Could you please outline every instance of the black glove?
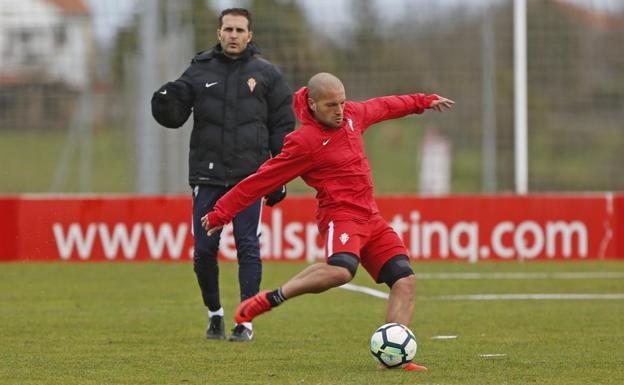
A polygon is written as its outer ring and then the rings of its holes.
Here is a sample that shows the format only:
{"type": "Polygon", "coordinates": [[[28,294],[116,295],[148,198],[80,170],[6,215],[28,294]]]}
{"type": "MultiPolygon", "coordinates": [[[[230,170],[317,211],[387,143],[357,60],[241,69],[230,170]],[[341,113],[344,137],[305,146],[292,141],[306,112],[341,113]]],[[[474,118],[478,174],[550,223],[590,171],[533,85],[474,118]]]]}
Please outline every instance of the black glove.
{"type": "Polygon", "coordinates": [[[281,188],[265,196],[266,200],[266,205],[270,206],[271,207],[283,200],[286,196],[287,191],[286,186],[287,185],[283,185],[281,188]]]}
{"type": "Polygon", "coordinates": [[[184,83],[178,82],[168,82],[157,90],[153,95],[151,102],[152,110],[152,114],[156,121],[162,125],[169,128],[177,128],[183,125],[191,113],[191,109],[185,100],[185,96],[187,92],[184,83]]]}

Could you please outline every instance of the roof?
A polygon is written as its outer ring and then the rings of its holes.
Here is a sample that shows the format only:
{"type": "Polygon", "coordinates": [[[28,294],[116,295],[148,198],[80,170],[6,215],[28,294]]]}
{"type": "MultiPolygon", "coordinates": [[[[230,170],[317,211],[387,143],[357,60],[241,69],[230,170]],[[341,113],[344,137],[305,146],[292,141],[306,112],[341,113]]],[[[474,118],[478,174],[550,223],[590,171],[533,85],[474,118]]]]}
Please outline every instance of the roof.
{"type": "Polygon", "coordinates": [[[74,15],[84,16],[89,14],[89,10],[85,4],[83,0],[47,0],[48,2],[61,9],[63,13],[67,14],[74,15]]]}

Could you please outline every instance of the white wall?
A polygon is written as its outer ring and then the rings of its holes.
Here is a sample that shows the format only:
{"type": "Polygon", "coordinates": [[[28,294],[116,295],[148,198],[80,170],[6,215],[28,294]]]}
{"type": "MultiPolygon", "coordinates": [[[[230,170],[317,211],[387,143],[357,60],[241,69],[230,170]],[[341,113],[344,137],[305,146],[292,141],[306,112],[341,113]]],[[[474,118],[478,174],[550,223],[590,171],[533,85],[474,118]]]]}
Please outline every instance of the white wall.
{"type": "Polygon", "coordinates": [[[58,46],[52,57],[50,73],[54,78],[59,79],[76,88],[81,88],[87,85],[89,80],[89,61],[92,56],[91,49],[93,42],[89,21],[84,18],[71,17],[65,19],[64,24],[66,39],[65,44],[58,46]]]}

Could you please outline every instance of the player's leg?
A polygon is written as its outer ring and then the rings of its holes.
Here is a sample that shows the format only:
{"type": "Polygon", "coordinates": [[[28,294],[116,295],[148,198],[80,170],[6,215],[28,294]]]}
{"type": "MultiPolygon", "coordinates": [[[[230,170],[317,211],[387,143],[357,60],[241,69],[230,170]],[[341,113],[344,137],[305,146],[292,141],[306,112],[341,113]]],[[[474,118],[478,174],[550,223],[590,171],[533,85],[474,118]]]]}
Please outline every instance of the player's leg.
{"type": "Polygon", "coordinates": [[[250,322],[256,317],[266,312],[279,305],[287,299],[293,298],[303,294],[320,293],[349,282],[353,279],[356,270],[358,265],[358,258],[355,254],[341,252],[335,254],[328,258],[327,263],[317,263],[309,266],[286,282],[282,287],[272,291],[263,291],[241,303],[236,310],[236,323],[250,322]]]}
{"type": "MultiPolygon", "coordinates": [[[[386,323],[395,322],[407,325],[411,322],[415,301],[415,293],[416,281],[415,276],[409,262],[409,258],[405,255],[398,255],[386,262],[381,270],[378,279],[386,284],[391,288],[386,315],[386,323]]],[[[422,372],[427,371],[427,367],[409,361],[402,370],[422,372]]]]}
{"type": "MultiPolygon", "coordinates": [[[[253,204],[242,211],[233,219],[234,237],[237,250],[238,268],[238,273],[241,302],[257,294],[259,290],[262,274],[262,268],[260,256],[259,231],[262,206],[262,200],[260,199],[253,204]]],[[[235,325],[229,340],[241,342],[250,341],[253,337],[253,328],[251,322],[245,322],[247,323],[235,325]]]]}
{"type": "MultiPolygon", "coordinates": [[[[414,308],[415,298],[415,276],[406,255],[396,255],[384,263],[377,277],[376,281],[386,283],[391,289],[387,309],[385,323],[395,322],[408,326],[411,321],[414,308]]],[[[427,371],[427,367],[410,362],[402,368],[407,371],[427,371]]]]}
{"type": "Polygon", "coordinates": [[[309,266],[292,278],[282,286],[282,292],[285,298],[292,298],[303,294],[312,293],[321,293],[335,287],[340,286],[351,281],[355,275],[359,263],[359,259],[355,254],[346,252],[338,252],[329,257],[326,263],[317,263],[309,266]]]}
{"type": "Polygon", "coordinates": [[[201,225],[201,217],[211,210],[216,201],[227,191],[223,188],[211,186],[198,185],[193,188],[193,231],[194,243],[193,266],[201,292],[203,301],[208,310],[209,320],[209,325],[206,331],[206,337],[210,339],[225,339],[225,332],[223,320],[223,310],[220,302],[219,281],[219,269],[217,261],[217,255],[220,236],[220,231],[208,237],[201,225]]]}
{"type": "Polygon", "coordinates": [[[394,322],[408,325],[411,321],[414,308],[415,300],[416,278],[406,255],[397,255],[386,262],[383,266],[378,276],[378,281],[386,283],[390,288],[390,292],[385,322],[387,323],[394,322]]]}
{"type": "Polygon", "coordinates": [[[325,240],[326,250],[326,263],[319,263],[309,266],[282,286],[282,293],[285,298],[292,298],[302,294],[311,293],[320,293],[332,288],[342,285],[351,281],[355,275],[358,266],[361,245],[366,236],[362,229],[362,224],[350,221],[331,221],[325,225],[318,226],[322,236],[325,240]]]}
{"type": "Polygon", "coordinates": [[[362,249],[361,259],[363,267],[367,270],[377,283],[385,283],[391,288],[386,316],[386,322],[396,322],[408,325],[411,320],[415,301],[415,277],[407,255],[407,250],[402,241],[391,227],[380,216],[371,222],[371,235],[367,242],[362,249]]]}
{"type": "MultiPolygon", "coordinates": [[[[407,250],[399,237],[394,231],[383,219],[379,218],[373,225],[372,235],[362,251],[362,264],[377,283],[385,283],[391,288],[385,320],[386,323],[395,322],[407,325],[411,322],[415,301],[415,276],[407,256],[407,250]]],[[[407,371],[427,371],[426,367],[410,362],[402,368],[407,371]]]]}
{"type": "Polygon", "coordinates": [[[236,314],[237,322],[248,321],[278,305],[287,299],[309,293],[320,293],[349,282],[353,279],[359,264],[359,253],[361,236],[358,223],[346,222],[335,223],[331,222],[321,233],[326,239],[326,251],[328,256],[325,263],[317,263],[309,266],[286,282],[283,286],[273,291],[265,291],[241,303],[237,309],[236,314]],[[337,238],[334,234],[340,234],[337,238]]]}

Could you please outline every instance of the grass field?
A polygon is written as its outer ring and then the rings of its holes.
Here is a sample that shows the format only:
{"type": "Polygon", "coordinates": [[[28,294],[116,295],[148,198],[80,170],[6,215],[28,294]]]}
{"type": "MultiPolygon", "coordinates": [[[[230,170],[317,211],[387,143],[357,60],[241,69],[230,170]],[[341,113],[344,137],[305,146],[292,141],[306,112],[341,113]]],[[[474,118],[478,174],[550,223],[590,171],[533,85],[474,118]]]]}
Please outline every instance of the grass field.
{"type": "MultiPolygon", "coordinates": [[[[56,131],[31,131],[25,130],[20,132],[8,131],[0,131],[0,164],[5,165],[0,172],[0,193],[36,193],[57,192],[51,190],[53,185],[58,166],[68,139],[66,132],[56,131]]],[[[91,160],[92,167],[90,175],[92,192],[108,192],[115,193],[133,191],[133,161],[130,151],[133,147],[131,134],[116,128],[94,132],[93,136],[91,160]]],[[[76,151],[70,159],[66,180],[58,186],[62,192],[80,192],[80,164],[82,160],[76,151]]]]}
{"type": "MultiPolygon", "coordinates": [[[[383,321],[386,300],[356,292],[339,289],[294,299],[255,321],[256,340],[248,344],[236,344],[225,341],[209,341],[203,338],[206,318],[190,263],[45,264],[23,263],[0,264],[0,384],[434,384],[624,384],[624,299],[562,300],[509,300],[475,301],[465,299],[443,300],[440,295],[559,293],[624,294],[624,263],[609,262],[585,263],[477,264],[415,263],[419,278],[417,305],[411,327],[417,337],[419,345],[416,361],[429,367],[428,373],[410,373],[398,370],[377,370],[367,349],[369,336],[383,321]],[[440,273],[482,273],[480,280],[440,273]],[[491,276],[503,272],[548,274],[516,276],[491,276]],[[612,275],[590,278],[582,273],[604,272],[612,275]],[[457,335],[454,340],[434,340],[436,335],[457,335]],[[574,276],[552,276],[563,271],[581,273],[574,276]],[[481,354],[506,354],[488,359],[481,354]]],[[[221,264],[222,299],[229,328],[238,297],[236,264],[221,264]]],[[[273,288],[305,266],[298,264],[266,263],[262,288],[273,288]]],[[[353,283],[386,291],[385,287],[374,285],[364,271],[360,271],[353,283]]]]}

